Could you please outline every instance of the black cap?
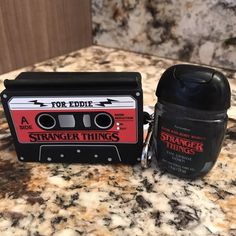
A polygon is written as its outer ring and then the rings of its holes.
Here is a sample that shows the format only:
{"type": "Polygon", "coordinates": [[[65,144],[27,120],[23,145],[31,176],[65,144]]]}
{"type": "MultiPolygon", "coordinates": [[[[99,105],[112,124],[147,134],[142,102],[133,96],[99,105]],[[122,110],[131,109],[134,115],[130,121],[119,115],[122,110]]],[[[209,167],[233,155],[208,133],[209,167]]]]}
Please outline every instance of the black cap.
{"type": "Polygon", "coordinates": [[[185,64],[181,64],[179,65],[175,65],[167,69],[162,75],[157,87],[156,94],[160,102],[162,101],[191,108],[203,110],[214,111],[218,111],[227,110],[230,106],[230,96],[231,96],[229,83],[225,76],[221,73],[213,69],[205,67],[185,64]]]}

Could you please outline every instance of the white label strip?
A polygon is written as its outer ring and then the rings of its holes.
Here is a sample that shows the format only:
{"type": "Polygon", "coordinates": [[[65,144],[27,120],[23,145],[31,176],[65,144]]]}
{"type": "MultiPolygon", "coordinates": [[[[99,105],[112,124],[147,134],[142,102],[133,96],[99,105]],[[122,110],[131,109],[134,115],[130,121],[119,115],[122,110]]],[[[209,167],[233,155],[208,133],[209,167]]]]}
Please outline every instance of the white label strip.
{"type": "Polygon", "coordinates": [[[89,97],[83,96],[68,97],[62,96],[64,97],[13,97],[9,102],[9,106],[10,110],[41,110],[66,109],[70,110],[71,109],[91,109],[89,108],[103,109],[107,107],[110,108],[136,108],[136,103],[134,98],[130,96],[87,96],[89,97]]]}

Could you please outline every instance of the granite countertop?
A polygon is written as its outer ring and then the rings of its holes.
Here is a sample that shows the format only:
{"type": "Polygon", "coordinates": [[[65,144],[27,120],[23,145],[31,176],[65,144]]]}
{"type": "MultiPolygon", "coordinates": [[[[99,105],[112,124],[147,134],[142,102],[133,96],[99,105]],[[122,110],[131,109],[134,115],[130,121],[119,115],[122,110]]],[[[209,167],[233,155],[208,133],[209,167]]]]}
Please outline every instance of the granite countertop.
{"type": "MultiPolygon", "coordinates": [[[[17,160],[6,120],[1,107],[0,115],[0,236],[17,235],[21,236],[28,235],[40,236],[53,235],[67,236],[82,235],[209,235],[236,235],[236,140],[236,113],[235,108],[236,82],[236,72],[227,70],[223,70],[230,82],[232,93],[232,107],[228,114],[230,118],[225,141],[216,165],[210,173],[202,179],[191,181],[180,179],[159,170],[154,163],[149,169],[142,170],[140,166],[110,165],[58,164],[21,163],[17,160]]],[[[17,74],[23,71],[140,71],[143,78],[144,102],[145,106],[153,106],[157,100],[154,94],[157,82],[164,70],[179,61],[162,59],[158,57],[96,46],[92,46],[60,57],[0,76],[0,90],[4,89],[2,82],[5,78],[14,79],[17,74]]]]}

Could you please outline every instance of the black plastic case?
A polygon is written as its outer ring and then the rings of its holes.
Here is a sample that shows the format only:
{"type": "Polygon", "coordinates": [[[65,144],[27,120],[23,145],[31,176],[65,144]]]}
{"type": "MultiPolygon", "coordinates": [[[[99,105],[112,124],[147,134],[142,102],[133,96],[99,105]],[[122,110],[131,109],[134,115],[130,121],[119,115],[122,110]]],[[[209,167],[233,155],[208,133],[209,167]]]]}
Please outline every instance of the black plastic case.
{"type": "Polygon", "coordinates": [[[230,106],[230,89],[228,81],[222,73],[209,68],[198,66],[184,64],[182,65],[176,65],[169,68],[164,72],[157,87],[156,94],[158,98],[158,102],[155,109],[155,117],[153,137],[153,148],[160,167],[175,175],[188,178],[194,178],[202,176],[209,172],[214,165],[219,154],[222,144],[227,125],[227,110],[230,106]]]}
{"type": "Polygon", "coordinates": [[[4,109],[14,141],[18,157],[20,161],[44,162],[91,163],[121,163],[133,164],[138,162],[142,151],[143,135],[143,96],[141,84],[141,74],[134,72],[23,72],[14,80],[5,80],[4,84],[6,88],[1,94],[2,101],[4,109]],[[52,128],[44,127],[42,121],[37,118],[42,113],[47,113],[48,117],[52,116],[51,121],[46,120],[46,125],[52,121],[57,124],[52,128]],[[66,127],[58,128],[59,116],[72,118],[74,126],[68,123],[66,127]],[[64,99],[68,102],[61,102],[60,112],[51,103],[57,98],[64,99]],[[85,115],[87,120],[89,116],[91,125],[88,128],[84,127],[82,131],[80,125],[89,126],[82,121],[85,115]],[[108,114],[109,118],[100,117],[95,120],[95,116],[99,113],[108,114]],[[68,107],[70,97],[73,101],[73,105],[77,104],[76,108],[68,107]],[[99,127],[98,122],[108,122],[108,126],[99,127]],[[129,135],[123,135],[121,140],[120,136],[125,133],[125,127],[128,131],[129,135]],[[70,132],[74,134],[66,136],[65,132],[70,132]],[[23,129],[25,127],[32,128],[28,131],[23,129]],[[58,135],[50,134],[56,131],[58,135]],[[63,136],[58,132],[64,132],[63,136]],[[51,140],[52,136],[56,141],[51,140]],[[72,138],[77,136],[77,140],[72,138]],[[42,126],[39,127],[38,121],[42,126]],[[15,101],[20,104],[14,104],[15,101]],[[82,101],[84,98],[87,102],[82,101]]]}

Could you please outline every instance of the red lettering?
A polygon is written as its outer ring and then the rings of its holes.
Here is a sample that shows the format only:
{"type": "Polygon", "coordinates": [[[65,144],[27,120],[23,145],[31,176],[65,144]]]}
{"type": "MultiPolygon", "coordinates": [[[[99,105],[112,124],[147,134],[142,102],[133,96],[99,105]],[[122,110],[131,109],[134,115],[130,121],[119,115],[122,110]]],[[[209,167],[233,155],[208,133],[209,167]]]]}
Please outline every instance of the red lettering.
{"type": "Polygon", "coordinates": [[[167,141],[168,139],[168,134],[167,133],[161,132],[161,140],[163,141],[167,141]]]}
{"type": "Polygon", "coordinates": [[[194,153],[196,152],[203,152],[203,143],[198,141],[195,141],[190,139],[179,137],[169,133],[162,131],[160,134],[160,139],[165,143],[166,143],[167,148],[187,154],[192,155],[196,154],[194,153]]]}

